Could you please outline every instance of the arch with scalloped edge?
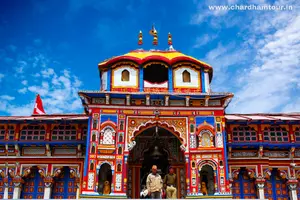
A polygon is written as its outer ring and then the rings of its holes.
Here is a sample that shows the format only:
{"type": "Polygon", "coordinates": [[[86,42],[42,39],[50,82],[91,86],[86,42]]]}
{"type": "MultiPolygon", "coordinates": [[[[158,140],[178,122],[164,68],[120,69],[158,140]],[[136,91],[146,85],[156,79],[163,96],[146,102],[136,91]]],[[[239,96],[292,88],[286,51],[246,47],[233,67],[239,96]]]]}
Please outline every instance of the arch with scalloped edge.
{"type": "Polygon", "coordinates": [[[174,136],[178,138],[182,145],[186,143],[186,138],[183,138],[180,133],[179,130],[178,132],[174,126],[170,126],[167,122],[158,122],[149,120],[148,122],[142,124],[136,128],[133,132],[133,136],[130,140],[130,141],[134,141],[136,136],[140,135],[142,133],[146,130],[148,129],[156,126],[157,123],[158,127],[162,128],[168,131],[174,135],[174,136]]]}

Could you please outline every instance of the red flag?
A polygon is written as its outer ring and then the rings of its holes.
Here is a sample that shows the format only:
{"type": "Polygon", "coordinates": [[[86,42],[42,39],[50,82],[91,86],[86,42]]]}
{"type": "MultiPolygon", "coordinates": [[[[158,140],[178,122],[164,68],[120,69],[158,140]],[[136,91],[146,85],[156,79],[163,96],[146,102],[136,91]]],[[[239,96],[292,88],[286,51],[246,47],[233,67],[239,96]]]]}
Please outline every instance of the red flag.
{"type": "Polygon", "coordinates": [[[41,98],[39,94],[36,96],[36,100],[33,112],[33,115],[46,114],[44,110],[41,98]]]}

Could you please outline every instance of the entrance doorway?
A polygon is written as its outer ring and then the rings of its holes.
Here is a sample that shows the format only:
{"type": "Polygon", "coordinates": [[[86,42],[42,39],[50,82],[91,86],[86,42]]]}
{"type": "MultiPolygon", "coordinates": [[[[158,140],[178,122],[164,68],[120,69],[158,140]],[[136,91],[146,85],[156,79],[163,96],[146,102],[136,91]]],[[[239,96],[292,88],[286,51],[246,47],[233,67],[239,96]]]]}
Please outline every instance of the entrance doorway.
{"type": "Polygon", "coordinates": [[[112,173],[111,166],[107,163],[103,163],[105,164],[102,164],[99,170],[98,181],[98,192],[101,194],[103,194],[104,184],[105,181],[108,181],[110,185],[112,182],[112,173]]]}
{"type": "Polygon", "coordinates": [[[167,130],[163,128],[159,127],[151,127],[135,137],[136,145],[130,152],[128,159],[128,198],[140,198],[140,193],[145,186],[146,188],[146,182],[147,176],[151,173],[151,169],[153,165],[157,165],[158,171],[162,178],[162,180],[167,173],[170,166],[174,168],[177,175],[178,199],[182,197],[181,193],[184,193],[185,189],[185,177],[181,177],[181,175],[184,170],[185,164],[184,155],[180,148],[181,142],[177,137],[167,130]]]}
{"type": "Polygon", "coordinates": [[[214,187],[215,183],[214,185],[214,171],[212,167],[208,165],[204,165],[201,170],[200,173],[200,182],[202,187],[202,184],[206,184],[204,185],[206,186],[208,195],[214,195],[215,190],[214,187]]]}

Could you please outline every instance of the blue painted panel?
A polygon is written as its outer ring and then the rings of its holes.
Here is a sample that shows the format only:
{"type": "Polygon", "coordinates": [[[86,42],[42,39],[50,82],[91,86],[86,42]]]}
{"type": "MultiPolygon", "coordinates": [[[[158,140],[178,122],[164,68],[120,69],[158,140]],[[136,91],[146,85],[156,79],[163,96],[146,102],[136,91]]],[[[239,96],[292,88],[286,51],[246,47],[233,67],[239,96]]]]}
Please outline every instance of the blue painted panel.
{"type": "Polygon", "coordinates": [[[255,185],[255,181],[254,179],[250,179],[245,170],[243,170],[245,169],[241,170],[239,174],[238,179],[234,179],[232,186],[232,192],[234,199],[257,199],[257,197],[255,185]]]}
{"type": "Polygon", "coordinates": [[[265,187],[264,190],[265,194],[265,198],[270,198],[277,199],[288,200],[289,199],[288,188],[286,182],[285,184],[285,180],[283,180],[277,176],[277,170],[272,170],[271,176],[270,179],[266,179],[265,187]]]}
{"type": "Polygon", "coordinates": [[[143,75],[144,71],[142,66],[140,66],[139,69],[139,91],[142,92],[144,91],[144,80],[143,75]]]}
{"type": "Polygon", "coordinates": [[[111,91],[111,68],[109,68],[107,72],[107,91],[111,91]]]}
{"type": "Polygon", "coordinates": [[[102,123],[106,121],[111,121],[117,124],[117,122],[118,116],[116,115],[110,115],[102,114],[100,117],[100,122],[102,123]]]}
{"type": "Polygon", "coordinates": [[[226,175],[226,180],[229,180],[229,175],[228,162],[227,147],[227,137],[226,133],[227,135],[226,131],[224,131],[222,132],[223,136],[224,151],[225,159],[224,158],[225,162],[224,165],[225,163],[226,175]]]}
{"type": "Polygon", "coordinates": [[[75,177],[71,178],[70,169],[69,167],[64,167],[59,177],[54,178],[54,183],[52,192],[51,197],[53,199],[75,199],[76,197],[76,192],[77,188],[75,182],[75,177]]]}
{"type": "Polygon", "coordinates": [[[30,173],[27,178],[24,179],[23,190],[22,188],[21,195],[21,199],[43,199],[44,197],[44,182],[39,173],[37,168],[32,168],[30,173]]]}
{"type": "Polygon", "coordinates": [[[169,67],[168,70],[168,77],[169,81],[168,82],[169,88],[169,92],[173,92],[173,72],[172,67],[169,67]]]}
{"type": "Polygon", "coordinates": [[[204,93],[206,93],[207,92],[205,86],[205,81],[204,72],[202,68],[200,71],[201,77],[202,91],[204,93]]]}
{"type": "Polygon", "coordinates": [[[84,162],[84,176],[87,176],[88,167],[89,151],[90,138],[91,128],[90,126],[92,118],[93,117],[89,116],[88,125],[87,133],[86,148],[86,152],[84,162]]]}
{"type": "Polygon", "coordinates": [[[12,177],[9,175],[8,176],[8,199],[12,199],[13,197],[13,192],[14,188],[13,181],[12,177]]]}
{"type": "Polygon", "coordinates": [[[3,199],[4,197],[4,192],[5,186],[4,185],[4,181],[1,175],[0,177],[0,199],[3,199]]]}
{"type": "Polygon", "coordinates": [[[208,124],[209,124],[213,126],[214,126],[215,122],[214,117],[210,116],[197,116],[196,119],[196,126],[200,125],[200,124],[204,123],[205,120],[208,124]]]}

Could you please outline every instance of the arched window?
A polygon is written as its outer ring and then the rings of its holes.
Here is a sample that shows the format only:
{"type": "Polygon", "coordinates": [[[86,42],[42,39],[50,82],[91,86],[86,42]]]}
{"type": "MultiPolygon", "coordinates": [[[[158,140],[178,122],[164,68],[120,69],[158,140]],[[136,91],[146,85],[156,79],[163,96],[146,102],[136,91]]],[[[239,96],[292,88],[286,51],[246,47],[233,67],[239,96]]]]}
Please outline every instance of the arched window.
{"type": "Polygon", "coordinates": [[[119,142],[123,142],[123,134],[121,133],[119,133],[119,142]]]}
{"type": "Polygon", "coordinates": [[[246,170],[245,169],[241,169],[238,176],[236,176],[238,177],[233,179],[232,190],[233,198],[236,199],[257,199],[257,196],[255,186],[255,180],[249,177],[249,176],[246,170]]]}
{"type": "Polygon", "coordinates": [[[248,142],[257,141],[257,135],[255,129],[253,127],[245,126],[234,127],[232,134],[233,134],[233,141],[238,142],[248,142]]]}
{"type": "Polygon", "coordinates": [[[295,131],[295,140],[296,142],[300,142],[300,129],[298,126],[295,131]]]}
{"type": "Polygon", "coordinates": [[[93,129],[97,129],[98,123],[98,119],[93,119],[93,123],[92,127],[93,129]]]}
{"type": "Polygon", "coordinates": [[[197,138],[197,143],[199,147],[213,147],[214,145],[214,136],[212,132],[207,129],[202,129],[204,130],[201,130],[197,138]]]}
{"type": "Polygon", "coordinates": [[[122,153],[122,149],[121,145],[118,149],[118,154],[121,155],[122,153]]]}
{"type": "Polygon", "coordinates": [[[202,136],[202,147],[210,147],[211,145],[211,139],[209,134],[207,133],[203,133],[202,136]]]}
{"type": "Polygon", "coordinates": [[[93,145],[91,149],[91,154],[95,154],[95,150],[96,152],[95,147],[94,145],[93,145]]]}
{"type": "Polygon", "coordinates": [[[194,133],[195,129],[194,125],[192,123],[190,126],[190,132],[193,133],[194,133]]]}
{"type": "Polygon", "coordinates": [[[275,127],[265,128],[264,131],[264,141],[271,142],[287,142],[289,141],[288,132],[286,129],[278,126],[279,127],[275,127]]]}
{"type": "Polygon", "coordinates": [[[55,126],[53,130],[52,131],[52,140],[76,140],[76,136],[77,132],[75,126],[67,125],[58,125],[60,126],[55,126]]]}
{"type": "Polygon", "coordinates": [[[124,121],[122,121],[124,120],[120,121],[120,130],[124,130],[124,121]]]}
{"type": "Polygon", "coordinates": [[[128,70],[126,69],[122,71],[121,78],[122,81],[129,81],[130,79],[130,74],[128,70]]]}
{"type": "Polygon", "coordinates": [[[121,167],[122,169],[122,165],[119,163],[117,166],[117,171],[120,172],[122,171],[121,167]]]}
{"type": "Polygon", "coordinates": [[[46,135],[45,128],[43,126],[35,125],[27,125],[29,126],[24,126],[21,132],[20,140],[44,140],[45,138],[45,133],[46,135]]]}
{"type": "Polygon", "coordinates": [[[183,83],[184,82],[191,82],[191,78],[190,73],[186,70],[184,70],[182,74],[183,83]]]}
{"type": "Polygon", "coordinates": [[[92,141],[96,141],[96,133],[94,132],[92,132],[92,141]]]}
{"type": "Polygon", "coordinates": [[[90,169],[91,171],[94,170],[94,163],[92,163],[94,162],[90,163],[90,169]]]}
{"type": "Polygon", "coordinates": [[[103,144],[109,145],[114,144],[114,139],[113,135],[114,137],[114,132],[112,128],[108,127],[109,128],[105,128],[103,134],[103,144]]]}

